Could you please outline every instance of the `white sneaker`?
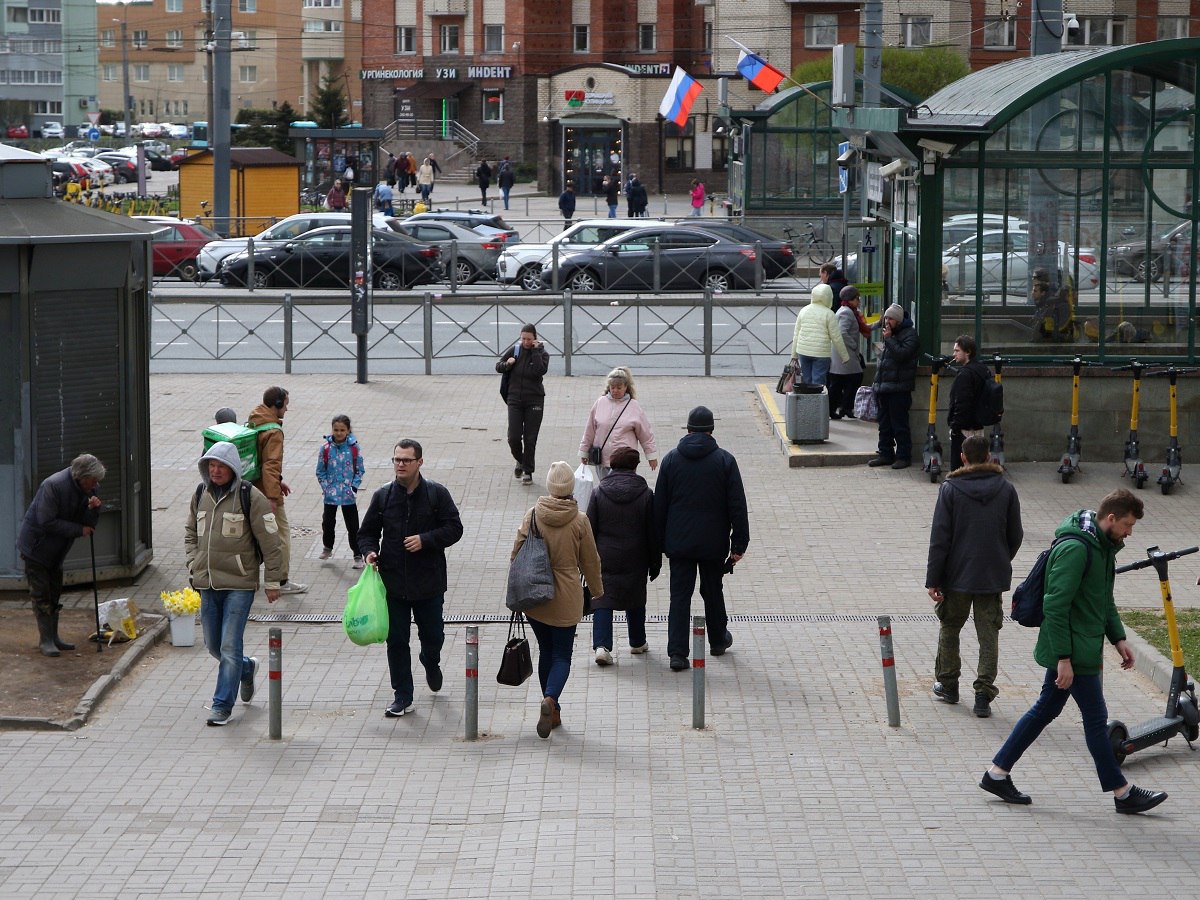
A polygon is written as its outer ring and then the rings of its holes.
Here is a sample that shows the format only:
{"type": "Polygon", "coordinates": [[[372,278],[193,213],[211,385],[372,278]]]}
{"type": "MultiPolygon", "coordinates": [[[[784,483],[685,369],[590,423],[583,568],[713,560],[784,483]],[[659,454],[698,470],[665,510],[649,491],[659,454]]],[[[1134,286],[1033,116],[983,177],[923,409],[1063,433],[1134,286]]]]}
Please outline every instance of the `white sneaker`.
{"type": "Polygon", "coordinates": [[[631,648],[629,653],[636,655],[647,654],[649,649],[648,644],[643,644],[640,646],[631,648]]]}
{"type": "Polygon", "coordinates": [[[598,647],[595,652],[595,661],[598,666],[607,666],[613,664],[613,659],[610,651],[603,647],[598,647]]]}
{"type": "Polygon", "coordinates": [[[289,581],[281,585],[280,590],[280,594],[298,594],[306,592],[308,590],[308,586],[304,584],[291,581],[289,581]]]}
{"type": "Polygon", "coordinates": [[[362,556],[355,556],[352,566],[353,569],[359,570],[363,569],[365,564],[362,556]]]}
{"type": "Polygon", "coordinates": [[[323,549],[318,558],[322,560],[327,560],[331,558],[333,553],[332,548],[323,548],[323,549]]]}

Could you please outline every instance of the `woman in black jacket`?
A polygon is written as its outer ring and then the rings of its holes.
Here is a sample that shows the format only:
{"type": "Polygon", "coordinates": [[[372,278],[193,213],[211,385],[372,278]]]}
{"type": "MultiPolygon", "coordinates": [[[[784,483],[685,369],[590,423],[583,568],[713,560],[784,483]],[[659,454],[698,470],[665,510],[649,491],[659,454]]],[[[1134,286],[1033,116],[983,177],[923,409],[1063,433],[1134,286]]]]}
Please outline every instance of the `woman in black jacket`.
{"type": "Polygon", "coordinates": [[[631,653],[642,654],[648,651],[645,626],[647,598],[647,581],[657,577],[661,569],[662,557],[654,526],[653,493],[642,476],[635,473],[641,457],[636,449],[623,447],[613,452],[611,459],[612,469],[591,494],[587,510],[601,560],[601,571],[605,594],[593,599],[593,646],[596,664],[606,666],[612,663],[613,635],[613,610],[621,610],[626,613],[631,653]]]}
{"type": "Polygon", "coordinates": [[[949,395],[948,422],[951,440],[949,467],[951,472],[961,466],[961,450],[965,437],[974,434],[983,435],[983,426],[978,420],[979,397],[991,375],[986,366],[976,359],[977,347],[974,337],[964,334],[956,338],[953,350],[954,363],[961,367],[955,377],[949,395]]]}
{"type": "Polygon", "coordinates": [[[508,444],[515,462],[514,477],[526,485],[532,485],[535,466],[535,452],[544,410],[544,395],[543,378],[548,369],[549,355],[538,338],[534,324],[525,323],[522,327],[519,341],[505,350],[494,368],[502,375],[500,392],[508,407],[508,444]]]}
{"type": "Polygon", "coordinates": [[[482,160],[475,173],[481,192],[482,203],[486,205],[487,201],[487,191],[491,183],[492,171],[486,160],[482,160]]]}

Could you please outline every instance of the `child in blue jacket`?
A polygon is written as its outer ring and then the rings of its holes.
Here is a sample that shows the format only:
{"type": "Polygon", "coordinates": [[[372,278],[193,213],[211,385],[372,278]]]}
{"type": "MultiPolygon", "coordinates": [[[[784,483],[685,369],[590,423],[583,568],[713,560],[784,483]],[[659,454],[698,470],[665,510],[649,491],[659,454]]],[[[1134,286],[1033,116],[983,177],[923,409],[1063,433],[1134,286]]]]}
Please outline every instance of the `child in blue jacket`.
{"type": "Polygon", "coordinates": [[[359,518],[356,495],[362,483],[365,467],[357,440],[352,432],[350,419],[345,415],[337,415],[332,419],[331,434],[326,437],[317,459],[316,476],[324,495],[324,506],[322,522],[323,542],[322,560],[332,558],[337,509],[341,508],[347,532],[348,542],[354,554],[353,569],[363,569],[363,560],[358,551],[359,518]]]}

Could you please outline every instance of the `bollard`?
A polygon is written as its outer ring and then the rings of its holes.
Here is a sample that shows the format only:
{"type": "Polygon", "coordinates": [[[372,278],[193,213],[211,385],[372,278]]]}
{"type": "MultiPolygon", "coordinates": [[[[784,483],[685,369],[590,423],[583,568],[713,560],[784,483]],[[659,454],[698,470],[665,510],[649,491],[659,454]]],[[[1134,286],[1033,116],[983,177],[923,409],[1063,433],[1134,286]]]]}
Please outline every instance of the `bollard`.
{"type": "Polygon", "coordinates": [[[467,625],[466,630],[466,658],[465,667],[466,693],[465,716],[465,740],[470,741],[478,740],[478,664],[479,642],[477,625],[467,625]]]}
{"type": "Polygon", "coordinates": [[[269,628],[269,739],[280,740],[282,735],[281,720],[281,702],[282,696],[281,681],[282,642],[281,629],[277,627],[269,628]]]}
{"type": "Polygon", "coordinates": [[[694,616],[692,632],[693,638],[692,658],[693,676],[693,717],[692,728],[697,729],[702,729],[706,726],[704,721],[705,699],[705,616],[694,616]]]}
{"type": "Polygon", "coordinates": [[[291,292],[286,292],[282,300],[284,320],[283,324],[284,330],[284,342],[283,350],[284,354],[285,374],[291,374],[294,351],[293,328],[293,300],[291,292]]]}
{"type": "Polygon", "coordinates": [[[898,696],[893,654],[892,635],[889,616],[879,616],[878,620],[886,702],[887,706],[889,727],[898,727],[900,723],[900,717],[898,696]]]}

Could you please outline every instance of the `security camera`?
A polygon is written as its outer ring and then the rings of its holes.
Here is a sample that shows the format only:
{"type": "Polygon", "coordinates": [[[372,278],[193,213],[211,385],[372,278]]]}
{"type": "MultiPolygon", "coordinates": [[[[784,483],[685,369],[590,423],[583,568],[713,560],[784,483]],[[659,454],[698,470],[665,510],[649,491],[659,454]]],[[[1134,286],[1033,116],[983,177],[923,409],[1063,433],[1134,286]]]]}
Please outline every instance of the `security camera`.
{"type": "Polygon", "coordinates": [[[1078,34],[1080,30],[1080,24],[1078,19],[1074,13],[1066,13],[1064,17],[1064,28],[1069,36],[1074,36],[1078,34]]]}
{"type": "Polygon", "coordinates": [[[846,167],[853,163],[857,155],[857,151],[855,147],[851,147],[838,157],[837,162],[839,166],[846,167]]]}
{"type": "Polygon", "coordinates": [[[918,146],[926,150],[932,151],[942,156],[949,156],[957,149],[956,145],[949,143],[926,138],[922,138],[918,140],[918,146]]]}
{"type": "Polygon", "coordinates": [[[902,174],[909,166],[909,161],[902,158],[893,161],[881,167],[880,174],[883,178],[894,178],[902,174]]]}

